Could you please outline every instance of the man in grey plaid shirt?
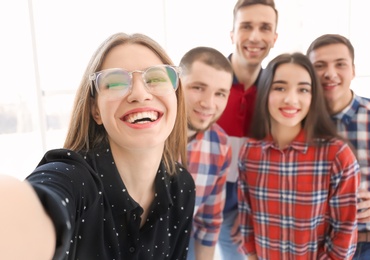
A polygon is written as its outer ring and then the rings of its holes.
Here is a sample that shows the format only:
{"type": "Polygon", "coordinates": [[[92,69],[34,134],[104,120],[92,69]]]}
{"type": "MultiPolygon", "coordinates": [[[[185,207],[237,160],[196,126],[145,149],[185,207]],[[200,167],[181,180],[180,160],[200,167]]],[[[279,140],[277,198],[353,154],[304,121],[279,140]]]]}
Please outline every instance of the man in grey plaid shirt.
{"type": "Polygon", "coordinates": [[[354,53],[354,48],[351,43],[346,37],[336,34],[326,34],[319,37],[312,42],[307,51],[307,55],[313,64],[323,87],[328,109],[337,127],[338,132],[344,137],[349,140],[356,150],[357,159],[360,165],[361,171],[361,184],[358,196],[360,201],[358,205],[358,240],[356,252],[353,259],[358,260],[370,259],[370,100],[356,95],[350,88],[351,81],[355,76],[354,53]]]}

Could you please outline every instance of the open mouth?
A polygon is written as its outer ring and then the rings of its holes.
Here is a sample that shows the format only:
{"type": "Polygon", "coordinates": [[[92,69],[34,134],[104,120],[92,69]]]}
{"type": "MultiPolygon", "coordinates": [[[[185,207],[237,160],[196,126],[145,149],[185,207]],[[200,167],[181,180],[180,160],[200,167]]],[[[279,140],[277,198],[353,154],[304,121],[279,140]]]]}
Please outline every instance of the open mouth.
{"type": "Polygon", "coordinates": [[[153,111],[145,111],[143,112],[133,113],[125,116],[125,117],[122,118],[123,121],[133,124],[141,124],[153,122],[157,120],[161,116],[159,112],[153,111]]]}
{"type": "Polygon", "coordinates": [[[253,47],[255,48],[251,47],[247,47],[247,51],[248,50],[252,52],[256,52],[261,51],[261,48],[259,48],[253,47]]]}
{"type": "Polygon", "coordinates": [[[282,112],[289,114],[294,114],[298,112],[298,110],[296,109],[281,109],[282,112]]]}
{"type": "Polygon", "coordinates": [[[260,52],[265,48],[259,47],[248,47],[247,45],[246,50],[252,53],[256,53],[260,52]]]}

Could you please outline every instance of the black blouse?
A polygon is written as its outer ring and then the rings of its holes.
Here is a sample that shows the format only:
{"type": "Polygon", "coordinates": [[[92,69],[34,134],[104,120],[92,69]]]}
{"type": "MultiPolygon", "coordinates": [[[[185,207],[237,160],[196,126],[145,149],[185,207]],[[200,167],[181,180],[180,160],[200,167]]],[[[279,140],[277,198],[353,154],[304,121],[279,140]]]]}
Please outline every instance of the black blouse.
{"type": "Polygon", "coordinates": [[[140,228],[141,216],[143,209],[131,197],[121,179],[114,162],[110,148],[89,151],[87,154],[81,155],[69,150],[60,149],[47,152],[36,169],[27,179],[36,191],[46,210],[53,220],[57,235],[57,246],[54,259],[92,260],[97,259],[144,259],[186,259],[188,245],[191,229],[195,197],[195,185],[191,176],[181,165],[177,163],[177,175],[171,176],[167,173],[163,163],[159,167],[155,181],[155,196],[145,224],[140,228]]]}

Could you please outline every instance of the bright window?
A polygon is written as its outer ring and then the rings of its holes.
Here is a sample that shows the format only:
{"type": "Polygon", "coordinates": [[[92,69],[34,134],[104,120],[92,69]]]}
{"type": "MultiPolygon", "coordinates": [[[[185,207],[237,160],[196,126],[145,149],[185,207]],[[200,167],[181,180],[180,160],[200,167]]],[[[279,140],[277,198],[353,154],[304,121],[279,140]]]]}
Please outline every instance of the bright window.
{"type": "MultiPolygon", "coordinates": [[[[69,0],[59,1],[37,0],[19,0],[0,2],[0,29],[1,33],[0,50],[0,70],[2,76],[0,102],[0,153],[1,161],[0,172],[23,178],[33,170],[46,150],[62,147],[76,89],[86,66],[92,54],[100,43],[108,36],[119,31],[130,33],[138,32],[146,34],[159,42],[168,52],[176,64],[184,53],[191,48],[200,45],[217,48],[226,55],[233,51],[229,33],[232,27],[232,12],[235,1],[189,0],[185,1],[175,0],[69,0]]],[[[357,77],[353,83],[353,88],[358,94],[370,97],[370,92],[364,90],[370,85],[370,59],[367,49],[370,42],[363,34],[362,25],[370,23],[370,19],[360,1],[350,0],[297,0],[276,0],[279,16],[278,31],[279,37],[266,62],[281,52],[300,51],[304,52],[310,42],[319,35],[325,33],[340,33],[350,38],[356,49],[356,61],[357,77]],[[328,12],[334,8],[336,12],[328,12]]]]}

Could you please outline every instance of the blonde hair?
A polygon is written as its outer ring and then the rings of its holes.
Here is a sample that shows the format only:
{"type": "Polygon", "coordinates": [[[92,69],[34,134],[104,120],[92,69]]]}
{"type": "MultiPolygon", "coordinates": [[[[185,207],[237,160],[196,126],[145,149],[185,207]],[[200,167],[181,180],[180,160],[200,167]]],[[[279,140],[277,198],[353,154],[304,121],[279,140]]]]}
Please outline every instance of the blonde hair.
{"type": "MultiPolygon", "coordinates": [[[[100,70],[103,62],[110,50],[116,46],[126,44],[136,44],[144,46],[148,48],[156,54],[164,64],[174,65],[172,61],[163,48],[155,41],[146,35],[140,34],[134,34],[116,33],[104,41],[98,48],[93,55],[86,69],[76,94],[69,127],[64,145],[64,148],[79,152],[80,151],[87,151],[104,143],[108,143],[107,133],[103,126],[96,124],[91,114],[91,106],[94,101],[92,94],[94,90],[92,83],[89,79],[89,75],[100,70]]],[[[171,133],[165,142],[163,156],[163,160],[170,174],[175,173],[175,163],[180,159],[185,167],[187,163],[186,155],[187,133],[187,123],[185,105],[181,82],[180,80],[178,89],[176,90],[177,104],[177,115],[174,127],[171,133]]]]}

